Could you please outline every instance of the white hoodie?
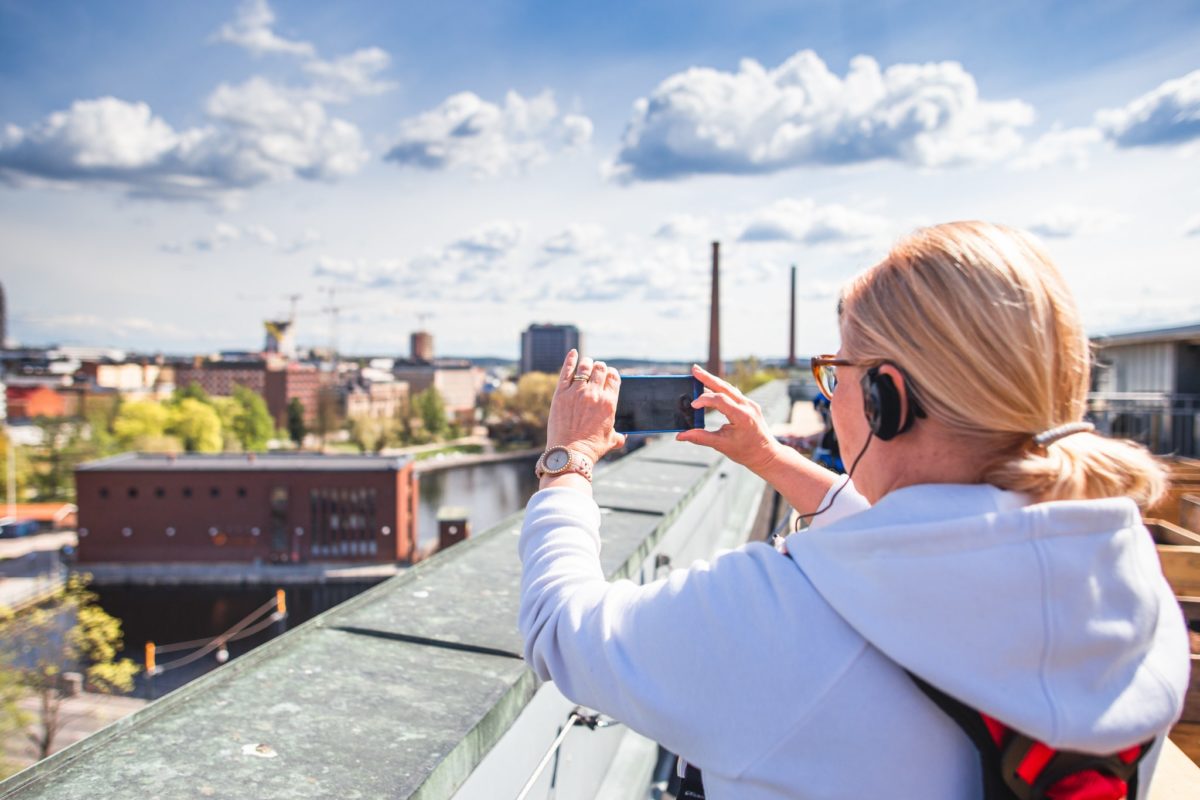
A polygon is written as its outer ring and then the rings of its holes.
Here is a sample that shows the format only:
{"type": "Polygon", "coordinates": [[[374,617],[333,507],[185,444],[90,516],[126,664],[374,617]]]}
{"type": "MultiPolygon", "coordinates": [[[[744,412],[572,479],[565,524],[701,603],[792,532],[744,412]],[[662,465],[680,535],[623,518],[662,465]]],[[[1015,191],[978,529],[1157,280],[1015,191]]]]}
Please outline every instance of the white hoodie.
{"type": "MultiPolygon", "coordinates": [[[[1053,747],[1109,753],[1163,734],[1181,712],[1190,668],[1186,629],[1135,505],[1126,499],[1028,504],[1023,496],[984,485],[922,485],[896,490],[872,507],[850,485],[808,531],[787,537],[785,554],[754,542],[649,585],[606,581],[598,561],[600,512],[589,496],[566,488],[537,492],[528,505],[519,546],[524,568],[520,622],[527,663],[572,701],[607,713],[702,768],[710,800],[804,798],[960,800],[981,797],[975,748],[957,726],[923,695],[901,669],[905,667],[948,693],[1053,747]]],[[[1143,761],[1138,794],[1146,798],[1158,747],[1143,761]]]]}

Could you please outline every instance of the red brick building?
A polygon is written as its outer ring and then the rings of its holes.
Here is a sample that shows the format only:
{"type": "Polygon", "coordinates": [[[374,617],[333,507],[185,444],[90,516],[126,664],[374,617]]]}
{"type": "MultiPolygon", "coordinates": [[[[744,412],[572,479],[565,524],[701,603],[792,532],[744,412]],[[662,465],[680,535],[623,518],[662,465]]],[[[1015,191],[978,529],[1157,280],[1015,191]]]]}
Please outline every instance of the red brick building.
{"type": "Polygon", "coordinates": [[[283,428],[287,422],[287,408],[292,399],[298,399],[304,408],[306,422],[310,424],[316,421],[320,394],[322,390],[333,385],[332,376],[309,364],[272,362],[265,360],[252,360],[210,361],[175,369],[175,382],[178,387],[186,387],[195,382],[208,394],[216,396],[231,396],[236,386],[240,385],[262,396],[276,425],[283,428]]]}
{"type": "Polygon", "coordinates": [[[9,385],[5,389],[8,419],[32,419],[38,417],[59,417],[68,416],[73,409],[69,408],[68,398],[57,390],[46,385],[26,386],[9,385]]]}
{"type": "Polygon", "coordinates": [[[306,423],[311,424],[317,420],[320,393],[328,387],[332,392],[333,380],[330,373],[324,373],[311,365],[289,363],[283,368],[266,372],[264,397],[269,411],[278,427],[283,428],[287,426],[287,408],[292,399],[298,399],[304,409],[306,423]]]}
{"type": "Polygon", "coordinates": [[[85,563],[118,562],[411,562],[414,555],[417,493],[412,460],[372,456],[328,456],[308,454],[263,454],[177,455],[128,453],[78,466],[76,476],[79,531],[78,560],[85,563]]]}

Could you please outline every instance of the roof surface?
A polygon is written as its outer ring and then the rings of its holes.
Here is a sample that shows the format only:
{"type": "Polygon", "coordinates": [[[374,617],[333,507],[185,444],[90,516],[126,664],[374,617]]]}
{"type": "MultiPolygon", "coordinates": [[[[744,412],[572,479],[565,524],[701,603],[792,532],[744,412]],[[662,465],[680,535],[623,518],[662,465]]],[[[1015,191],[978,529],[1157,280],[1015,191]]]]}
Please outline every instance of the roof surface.
{"type": "Polygon", "coordinates": [[[313,453],[167,454],[130,452],[80,465],[77,471],[185,471],[208,472],[214,471],[245,472],[280,471],[374,471],[397,470],[407,465],[410,459],[370,455],[326,455],[313,453]]]}

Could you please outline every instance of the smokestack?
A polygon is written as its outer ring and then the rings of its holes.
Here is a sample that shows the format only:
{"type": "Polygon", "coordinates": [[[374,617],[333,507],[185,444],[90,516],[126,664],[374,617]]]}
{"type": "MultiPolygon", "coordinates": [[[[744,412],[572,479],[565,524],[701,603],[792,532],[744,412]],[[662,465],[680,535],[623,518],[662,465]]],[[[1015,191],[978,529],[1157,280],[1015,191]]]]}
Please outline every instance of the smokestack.
{"type": "Polygon", "coordinates": [[[797,367],[795,348],[796,328],[796,281],[797,269],[795,265],[791,265],[791,272],[790,308],[789,321],[789,344],[788,367],[797,367]]]}
{"type": "Polygon", "coordinates": [[[720,354],[720,329],[719,320],[720,316],[719,299],[719,242],[715,241],[712,244],[712,269],[710,315],[710,333],[709,354],[706,369],[711,373],[718,376],[722,376],[723,372],[720,354]]]}

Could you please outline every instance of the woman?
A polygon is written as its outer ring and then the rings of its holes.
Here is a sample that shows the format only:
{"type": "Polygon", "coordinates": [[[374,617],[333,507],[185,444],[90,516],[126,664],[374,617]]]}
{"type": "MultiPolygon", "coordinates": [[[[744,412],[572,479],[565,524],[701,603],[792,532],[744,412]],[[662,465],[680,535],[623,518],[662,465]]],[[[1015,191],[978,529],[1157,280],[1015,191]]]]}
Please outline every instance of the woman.
{"type": "Polygon", "coordinates": [[[1145,797],[1163,735],[1181,712],[1189,666],[1185,626],[1138,512],[1164,489],[1163,471],[1143,448],[1096,435],[1083,421],[1090,357],[1076,309],[1061,278],[1040,246],[1019,231],[972,221],[922,229],[896,246],[885,260],[849,283],[839,303],[840,352],[814,361],[852,479],[833,475],[774,442],[755,403],[697,366],[694,371],[707,389],[694,405],[722,412],[728,421],[717,431],[686,431],[677,438],[716,449],[766,479],[800,512],[815,512],[810,529],[786,538],[783,553],[756,542],[649,585],[605,581],[598,559],[601,517],[590,493],[590,465],[623,439],[611,429],[620,375],[572,352],[565,361],[547,427],[551,451],[540,463],[542,489],[529,502],[519,546],[524,568],[520,621],[529,666],[576,702],[608,713],[702,768],[708,798],[914,798],[944,800],[981,797],[980,760],[970,740],[917,686],[906,671],[1049,747],[1108,754],[1157,737],[1158,745],[1141,761],[1137,795],[1145,797]]]}

